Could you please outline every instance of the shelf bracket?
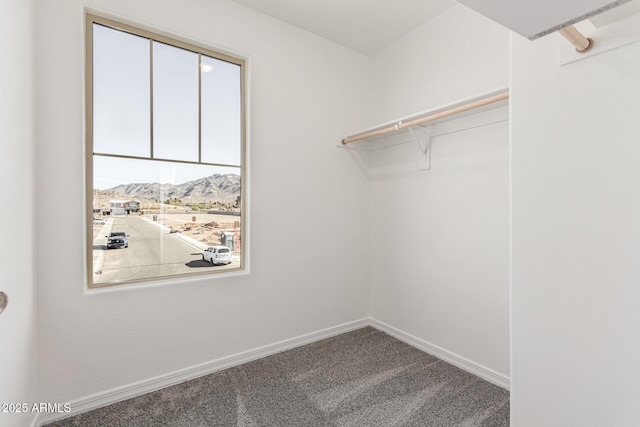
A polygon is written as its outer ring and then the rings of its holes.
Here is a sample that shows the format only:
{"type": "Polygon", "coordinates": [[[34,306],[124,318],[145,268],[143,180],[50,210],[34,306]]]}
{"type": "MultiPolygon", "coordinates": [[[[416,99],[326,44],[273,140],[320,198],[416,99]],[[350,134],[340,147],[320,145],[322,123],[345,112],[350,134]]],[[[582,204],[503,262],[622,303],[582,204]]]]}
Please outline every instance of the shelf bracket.
{"type": "Polygon", "coordinates": [[[413,139],[417,144],[420,152],[420,159],[419,164],[420,170],[431,170],[431,141],[432,127],[430,126],[428,127],[422,127],[418,130],[414,131],[414,129],[410,127],[408,128],[411,135],[413,139]]]}

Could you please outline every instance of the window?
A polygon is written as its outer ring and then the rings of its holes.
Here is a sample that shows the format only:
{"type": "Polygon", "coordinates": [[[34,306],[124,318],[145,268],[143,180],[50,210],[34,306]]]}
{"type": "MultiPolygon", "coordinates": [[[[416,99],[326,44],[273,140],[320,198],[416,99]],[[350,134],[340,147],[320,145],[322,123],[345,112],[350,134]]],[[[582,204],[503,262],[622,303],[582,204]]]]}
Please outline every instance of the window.
{"type": "Polygon", "coordinates": [[[245,61],[206,48],[108,19],[88,14],[86,21],[86,95],[87,270],[89,288],[206,274],[221,274],[245,269],[246,188],[245,108],[245,61]],[[229,248],[224,258],[207,256],[209,247],[229,248]]]}

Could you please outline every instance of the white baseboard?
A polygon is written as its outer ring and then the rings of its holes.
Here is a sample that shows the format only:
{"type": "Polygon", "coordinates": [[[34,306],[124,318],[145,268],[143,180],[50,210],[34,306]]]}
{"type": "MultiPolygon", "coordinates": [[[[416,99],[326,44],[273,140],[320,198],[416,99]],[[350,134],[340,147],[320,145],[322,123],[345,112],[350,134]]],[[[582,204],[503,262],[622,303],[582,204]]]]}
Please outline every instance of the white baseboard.
{"type": "Polygon", "coordinates": [[[403,331],[378,320],[371,318],[369,325],[394,337],[416,348],[458,367],[507,390],[510,390],[510,378],[493,370],[421,339],[403,331]]]}
{"type": "Polygon", "coordinates": [[[33,425],[41,425],[102,407],[177,384],[235,366],[239,365],[284,351],[328,338],[365,327],[370,325],[369,318],[362,319],[285,340],[187,368],[153,378],[95,394],[69,402],[72,410],[68,413],[59,413],[43,414],[35,419],[33,425]]]}
{"type": "Polygon", "coordinates": [[[67,413],[59,413],[39,414],[32,422],[32,427],[38,426],[61,419],[69,417],[164,388],[235,366],[249,362],[281,352],[368,326],[371,326],[392,336],[418,349],[430,354],[469,372],[492,383],[509,390],[510,382],[508,377],[405,332],[378,320],[371,318],[362,319],[285,340],[173,372],[71,401],[71,411],[67,413]]]}

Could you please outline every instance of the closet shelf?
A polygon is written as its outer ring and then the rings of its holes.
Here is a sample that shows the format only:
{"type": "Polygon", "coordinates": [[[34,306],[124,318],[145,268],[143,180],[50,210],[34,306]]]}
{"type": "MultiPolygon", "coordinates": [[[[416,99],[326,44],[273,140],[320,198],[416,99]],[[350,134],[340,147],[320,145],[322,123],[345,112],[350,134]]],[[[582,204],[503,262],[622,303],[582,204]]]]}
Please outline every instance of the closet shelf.
{"type": "Polygon", "coordinates": [[[404,131],[409,131],[416,140],[412,128],[415,129],[419,128],[426,129],[435,124],[460,118],[471,114],[475,114],[492,109],[499,108],[508,105],[509,93],[508,89],[503,88],[461,101],[450,104],[439,108],[433,109],[390,122],[388,122],[346,137],[341,140],[341,146],[349,148],[348,145],[358,141],[364,141],[378,139],[383,136],[390,135],[404,131]]]}

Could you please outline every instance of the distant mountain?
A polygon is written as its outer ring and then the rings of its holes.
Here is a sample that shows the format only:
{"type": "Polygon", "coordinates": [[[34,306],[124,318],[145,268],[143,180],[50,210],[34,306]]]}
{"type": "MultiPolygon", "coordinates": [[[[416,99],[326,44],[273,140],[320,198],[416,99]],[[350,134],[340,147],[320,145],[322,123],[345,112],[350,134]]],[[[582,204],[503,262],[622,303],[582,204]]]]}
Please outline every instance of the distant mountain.
{"type": "Polygon", "coordinates": [[[214,175],[176,185],[171,184],[149,183],[136,183],[120,185],[107,190],[124,198],[128,198],[142,200],[158,200],[162,201],[172,198],[176,198],[185,203],[213,202],[234,203],[240,194],[241,186],[241,180],[239,175],[233,174],[214,174],[214,175]]]}

